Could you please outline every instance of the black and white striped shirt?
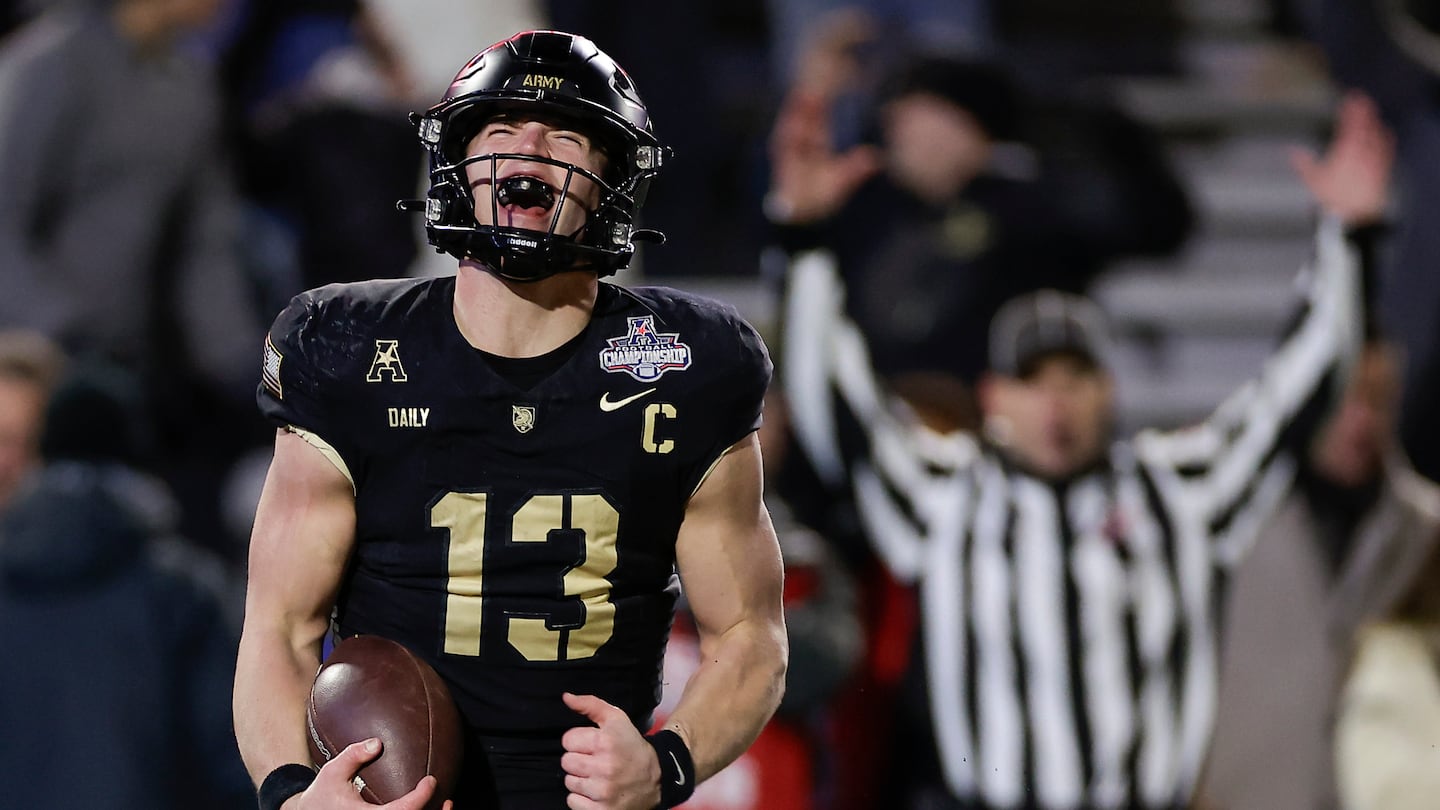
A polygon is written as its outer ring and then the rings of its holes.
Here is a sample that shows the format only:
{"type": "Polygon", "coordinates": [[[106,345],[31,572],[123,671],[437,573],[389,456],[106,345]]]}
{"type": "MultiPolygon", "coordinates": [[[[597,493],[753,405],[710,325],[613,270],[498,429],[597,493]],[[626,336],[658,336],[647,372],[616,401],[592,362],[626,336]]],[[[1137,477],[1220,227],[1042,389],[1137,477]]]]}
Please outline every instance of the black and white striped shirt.
{"type": "Polygon", "coordinates": [[[799,442],[823,477],[850,486],[871,543],[895,576],[918,583],[933,734],[946,787],[957,799],[986,808],[1163,808],[1183,805],[1198,779],[1213,719],[1217,670],[1217,602],[1226,570],[1241,556],[1289,487],[1295,466],[1285,440],[1309,402],[1332,394],[1361,339],[1358,258],[1335,221],[1320,226],[1315,257],[1306,271],[1306,311],[1255,381],[1241,388],[1204,422],[1177,432],[1150,430],[1112,444],[1103,462],[1065,483],[1039,479],[1016,467],[991,446],[968,434],[940,436],[915,426],[882,390],[870,368],[863,338],[843,314],[843,289],[826,253],[802,254],[792,264],[786,303],[783,380],[799,442]],[[864,438],[859,453],[842,452],[836,425],[853,421],[864,438]]]}

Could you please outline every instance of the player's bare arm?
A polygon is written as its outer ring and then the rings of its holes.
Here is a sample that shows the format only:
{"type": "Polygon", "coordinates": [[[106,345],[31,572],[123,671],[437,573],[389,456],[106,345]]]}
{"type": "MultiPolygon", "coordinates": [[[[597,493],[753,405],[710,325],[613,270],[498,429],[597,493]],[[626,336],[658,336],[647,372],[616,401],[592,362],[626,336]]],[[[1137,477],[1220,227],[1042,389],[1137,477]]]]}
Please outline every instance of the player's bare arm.
{"type": "Polygon", "coordinates": [[[320,664],[321,643],[328,626],[328,618],[354,535],[355,522],[351,484],[335,466],[297,434],[278,430],[273,457],[258,506],[250,546],[245,618],[239,652],[235,698],[236,730],[246,764],[257,783],[274,768],[288,762],[308,762],[309,756],[303,719],[309,686],[320,664]]]}
{"type": "MultiPolygon", "coordinates": [[[[310,762],[304,717],[309,688],[320,665],[321,644],[329,624],[329,616],[353,542],[355,525],[353,490],[349,479],[316,448],[294,432],[280,430],[258,507],[251,539],[245,616],[238,656],[234,700],[234,726],[245,764],[257,786],[279,765],[310,762]]],[[[379,749],[357,744],[328,764],[310,791],[286,801],[285,808],[366,807],[349,782],[362,765],[379,755],[379,749]]],[[[392,805],[397,808],[420,807],[430,796],[432,784],[392,805]]]]}
{"type": "Polygon", "coordinates": [[[750,434],[726,453],[689,503],[677,543],[677,563],[700,638],[702,661],[666,725],[682,737],[693,756],[697,779],[703,781],[731,763],[753,742],[780,703],[788,659],[788,646],[782,606],[783,566],[775,531],[763,502],[762,456],[756,434],[750,434]]]}
{"type": "MultiPolygon", "coordinates": [[[[704,781],[738,757],[756,738],[777,707],[782,693],[788,653],[781,598],[783,575],[777,539],[760,495],[763,486],[759,445],[753,433],[726,452],[689,503],[677,543],[677,559],[683,581],[686,571],[696,572],[685,583],[686,594],[700,634],[703,661],[665,727],[681,737],[693,760],[695,782],[704,781]]],[[[562,762],[572,794],[568,805],[575,810],[654,807],[660,798],[658,781],[677,769],[661,767],[655,752],[620,710],[592,696],[566,695],[566,703],[596,724],[597,728],[574,728],[563,738],[567,752],[562,762]]]]}

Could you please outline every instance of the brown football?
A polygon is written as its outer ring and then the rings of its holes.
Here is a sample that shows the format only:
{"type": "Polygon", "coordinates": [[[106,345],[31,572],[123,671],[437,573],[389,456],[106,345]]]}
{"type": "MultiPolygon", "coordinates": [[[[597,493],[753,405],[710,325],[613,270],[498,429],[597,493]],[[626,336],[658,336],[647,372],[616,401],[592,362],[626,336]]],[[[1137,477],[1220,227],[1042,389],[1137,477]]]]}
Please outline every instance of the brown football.
{"type": "Polygon", "coordinates": [[[356,783],[363,798],[374,805],[390,802],[410,792],[426,774],[434,775],[438,783],[435,796],[426,808],[439,808],[444,800],[451,797],[460,773],[463,741],[459,716],[445,683],[430,666],[403,645],[380,636],[360,635],[340,641],[319,671],[312,686],[307,712],[312,759],[320,766],[351,744],[375,736],[383,741],[382,754],[360,770],[356,783]]]}

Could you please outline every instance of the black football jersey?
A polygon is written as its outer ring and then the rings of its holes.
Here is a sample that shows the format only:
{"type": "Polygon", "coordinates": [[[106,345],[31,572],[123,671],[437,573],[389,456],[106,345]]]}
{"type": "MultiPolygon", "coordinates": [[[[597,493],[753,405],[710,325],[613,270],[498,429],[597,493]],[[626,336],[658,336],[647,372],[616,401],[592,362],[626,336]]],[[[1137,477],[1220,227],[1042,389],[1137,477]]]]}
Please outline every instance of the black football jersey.
{"type": "Polygon", "coordinates": [[[679,589],[673,551],[687,501],[722,452],[756,428],[772,368],[763,342],[730,306],[665,288],[626,289],[602,283],[593,318],[565,364],[526,391],[511,385],[462,337],[451,314],[456,283],[454,277],[333,285],[298,295],[272,325],[257,400],[268,419],[313,434],[334,450],[355,485],[357,540],[335,612],[339,634],[376,633],[401,641],[431,662],[449,684],[472,733],[545,734],[583,722],[561,702],[562,691],[594,694],[623,709],[642,729],[658,701],[662,656],[679,589]]]}

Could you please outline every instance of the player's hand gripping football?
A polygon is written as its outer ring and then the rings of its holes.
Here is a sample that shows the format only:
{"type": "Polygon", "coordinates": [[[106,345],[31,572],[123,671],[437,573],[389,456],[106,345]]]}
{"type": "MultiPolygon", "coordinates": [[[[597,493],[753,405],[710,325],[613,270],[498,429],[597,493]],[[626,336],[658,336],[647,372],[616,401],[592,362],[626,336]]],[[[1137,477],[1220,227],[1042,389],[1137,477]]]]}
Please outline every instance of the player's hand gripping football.
{"type": "Polygon", "coordinates": [[[594,727],[584,726],[572,728],[561,737],[565,751],[561,762],[569,795],[566,805],[572,810],[636,810],[654,808],[660,801],[659,784],[660,772],[653,749],[623,711],[597,697],[566,693],[563,698],[568,707],[595,723],[594,727]]]}
{"type": "MultiPolygon", "coordinates": [[[[377,806],[367,802],[360,796],[353,781],[361,768],[381,754],[382,744],[377,738],[350,744],[321,768],[315,780],[307,790],[293,797],[282,806],[282,810],[375,810],[377,806]]],[[[432,776],[425,776],[411,792],[391,802],[378,806],[390,810],[422,810],[427,807],[436,789],[436,779],[432,776]]],[[[453,810],[453,802],[446,800],[442,810],[453,810]]]]}

